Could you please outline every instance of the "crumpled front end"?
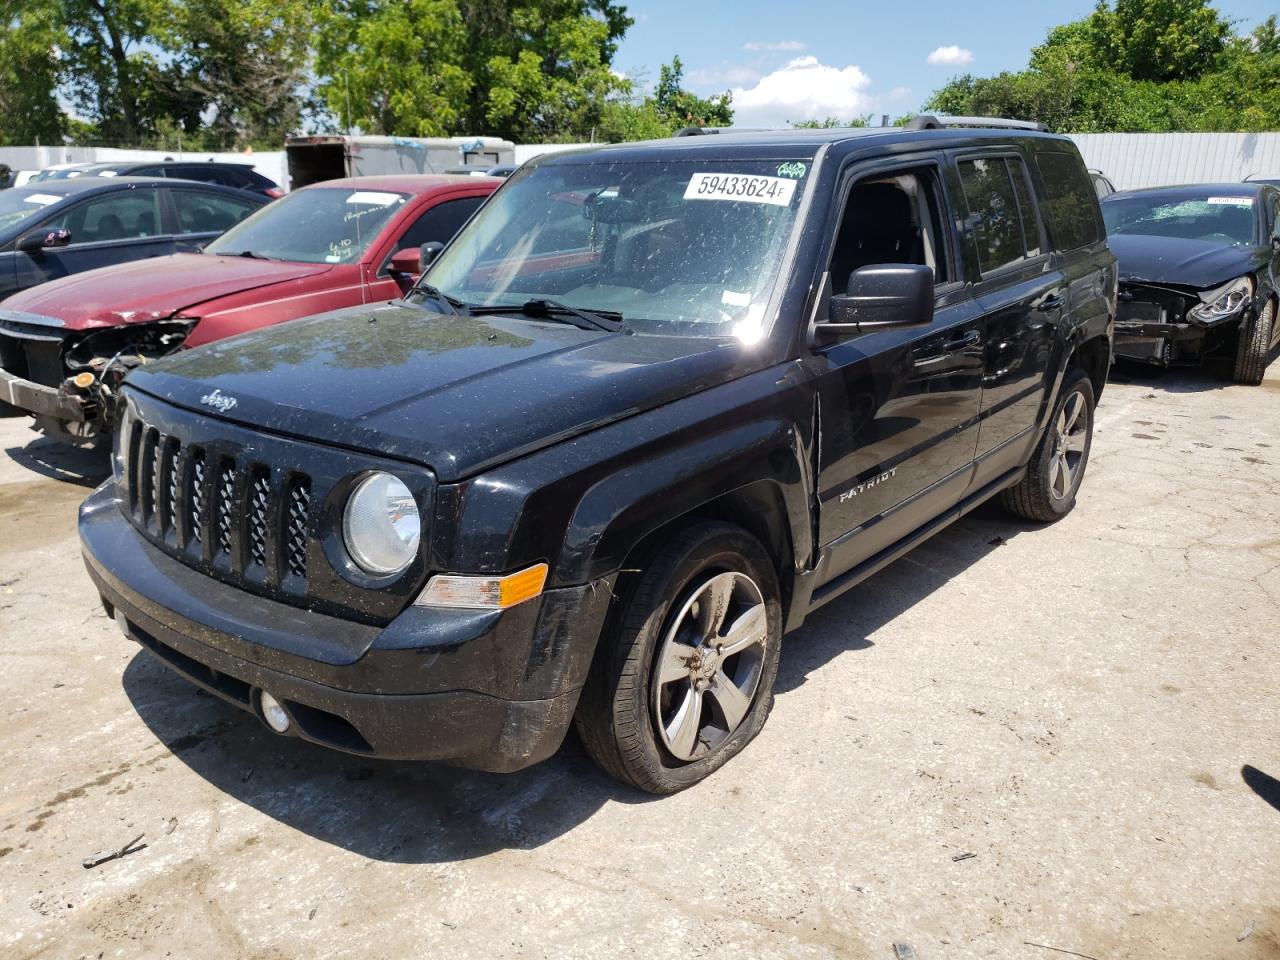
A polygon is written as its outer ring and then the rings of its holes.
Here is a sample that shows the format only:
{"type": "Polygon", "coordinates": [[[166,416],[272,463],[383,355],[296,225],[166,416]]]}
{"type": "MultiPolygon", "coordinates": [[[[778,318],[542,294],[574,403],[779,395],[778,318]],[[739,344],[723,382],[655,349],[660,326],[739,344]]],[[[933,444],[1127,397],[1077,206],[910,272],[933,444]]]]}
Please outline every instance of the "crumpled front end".
{"type": "Polygon", "coordinates": [[[1115,330],[1115,356],[1163,367],[1184,363],[1198,363],[1206,357],[1223,352],[1232,347],[1241,319],[1249,309],[1247,303],[1232,311],[1213,315],[1205,309],[1211,302],[1204,300],[1210,293],[1188,288],[1121,280],[1118,300],[1115,330]]]}
{"type": "Polygon", "coordinates": [[[131,370],[178,350],[196,321],[188,318],[173,318],[116,326],[69,329],[59,318],[0,308],[0,416],[34,415],[37,427],[47,434],[72,443],[89,442],[113,423],[118,412],[120,384],[131,370]]]}

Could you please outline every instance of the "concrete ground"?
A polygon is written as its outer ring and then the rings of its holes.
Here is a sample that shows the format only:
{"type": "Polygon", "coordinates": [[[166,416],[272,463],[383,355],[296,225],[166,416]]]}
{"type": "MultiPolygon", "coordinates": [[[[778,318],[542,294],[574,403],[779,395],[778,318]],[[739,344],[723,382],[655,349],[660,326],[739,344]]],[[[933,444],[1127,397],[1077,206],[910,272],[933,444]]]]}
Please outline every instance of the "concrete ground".
{"type": "Polygon", "coordinates": [[[1231,386],[1197,371],[1110,384],[1102,400],[1092,459],[1077,512],[1053,527],[1035,530],[987,507],[827,608],[785,641],[775,709],[760,738],[709,782],[669,799],[641,797],[604,779],[571,741],[551,761],[512,777],[426,766],[361,761],[267,734],[254,719],[195,691],[122,638],[102,613],[79,560],[73,515],[104,465],[36,438],[21,421],[0,421],[0,694],[0,957],[15,958],[146,957],[218,958],[595,957],[891,958],[907,944],[918,958],[1280,958],[1280,363],[1262,389],[1231,386]],[[142,834],[145,849],[90,870],[81,859],[142,834]]]}

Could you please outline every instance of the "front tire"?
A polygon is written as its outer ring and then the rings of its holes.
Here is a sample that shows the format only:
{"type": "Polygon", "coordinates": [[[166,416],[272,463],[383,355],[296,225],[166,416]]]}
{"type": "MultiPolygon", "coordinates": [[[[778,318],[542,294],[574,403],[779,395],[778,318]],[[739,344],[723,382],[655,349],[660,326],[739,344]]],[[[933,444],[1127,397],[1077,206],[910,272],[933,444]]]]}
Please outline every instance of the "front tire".
{"type": "Polygon", "coordinates": [[[1095,398],[1091,381],[1083,371],[1069,370],[1049,424],[1027,467],[1024,477],[1018,484],[1002,492],[1001,503],[1008,511],[1021,518],[1045,523],[1057,521],[1071,511],[1088,462],[1094,418],[1095,398]]]}
{"type": "Polygon", "coordinates": [[[1261,385],[1266,368],[1275,319],[1276,301],[1269,298],[1262,310],[1257,316],[1251,331],[1240,330],[1232,377],[1234,382],[1247,385],[1261,385]]]}
{"type": "Polygon", "coordinates": [[[775,568],[760,543],[737,526],[718,522],[697,522],[662,548],[624,591],[608,632],[602,638],[574,721],[585,749],[603,770],[624,783],[655,794],[672,794],[704,779],[743,749],[761,729],[771,708],[781,640],[780,594],[775,568]]]}

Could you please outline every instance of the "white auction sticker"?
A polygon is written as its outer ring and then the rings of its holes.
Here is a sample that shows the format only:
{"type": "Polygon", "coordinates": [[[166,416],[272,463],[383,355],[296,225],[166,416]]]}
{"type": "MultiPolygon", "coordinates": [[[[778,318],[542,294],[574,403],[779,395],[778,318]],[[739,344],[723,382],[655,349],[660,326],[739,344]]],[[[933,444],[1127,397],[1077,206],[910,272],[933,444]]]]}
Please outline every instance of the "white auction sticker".
{"type": "Polygon", "coordinates": [[[346,200],[346,204],[363,204],[379,206],[388,206],[403,199],[400,194],[394,193],[367,191],[358,191],[351,194],[346,200]]]}
{"type": "Polygon", "coordinates": [[[51,195],[39,193],[34,193],[23,198],[23,202],[38,204],[44,206],[59,202],[63,197],[55,195],[51,195]]]}
{"type": "Polygon", "coordinates": [[[724,200],[788,206],[795,192],[796,180],[778,177],[715,173],[694,173],[684,193],[684,199],[709,200],[724,200]]]}
{"type": "Polygon", "coordinates": [[[1253,202],[1252,198],[1246,197],[1209,197],[1207,201],[1209,204],[1218,205],[1252,206],[1253,202]]]}

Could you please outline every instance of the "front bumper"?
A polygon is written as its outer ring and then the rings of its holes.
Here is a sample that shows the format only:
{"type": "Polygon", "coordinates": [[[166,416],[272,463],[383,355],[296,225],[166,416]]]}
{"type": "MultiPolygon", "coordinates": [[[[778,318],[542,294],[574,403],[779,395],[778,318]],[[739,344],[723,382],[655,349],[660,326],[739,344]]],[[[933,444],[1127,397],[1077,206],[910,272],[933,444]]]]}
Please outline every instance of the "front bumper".
{"type": "Polygon", "coordinates": [[[1245,316],[1244,312],[1209,322],[1196,319],[1178,312],[1179,319],[1169,320],[1169,308],[1148,301],[1128,304],[1133,313],[1128,317],[1121,315],[1115,323],[1114,354],[1118,357],[1162,364],[1167,364],[1175,360],[1198,359],[1207,345],[1218,342],[1222,333],[1234,330],[1245,316]]]}
{"type": "Polygon", "coordinates": [[[17,376],[9,371],[0,369],[0,404],[8,404],[12,409],[7,413],[26,413],[76,423],[84,423],[89,419],[86,404],[82,398],[67,394],[58,388],[46,386],[17,376]]]}
{"type": "Polygon", "coordinates": [[[215,581],[154,548],[123,517],[110,482],[94,492],[81,508],[79,528],[86,567],[105,604],[127,635],[186,678],[230,703],[260,715],[259,694],[265,690],[281,701],[292,717],[290,734],[348,753],[392,759],[438,760],[490,771],[514,771],[554,754],[568,729],[606,612],[612,584],[608,581],[546,592],[542,597],[502,612],[409,608],[385,626],[371,626],[292,607],[215,581]]]}

